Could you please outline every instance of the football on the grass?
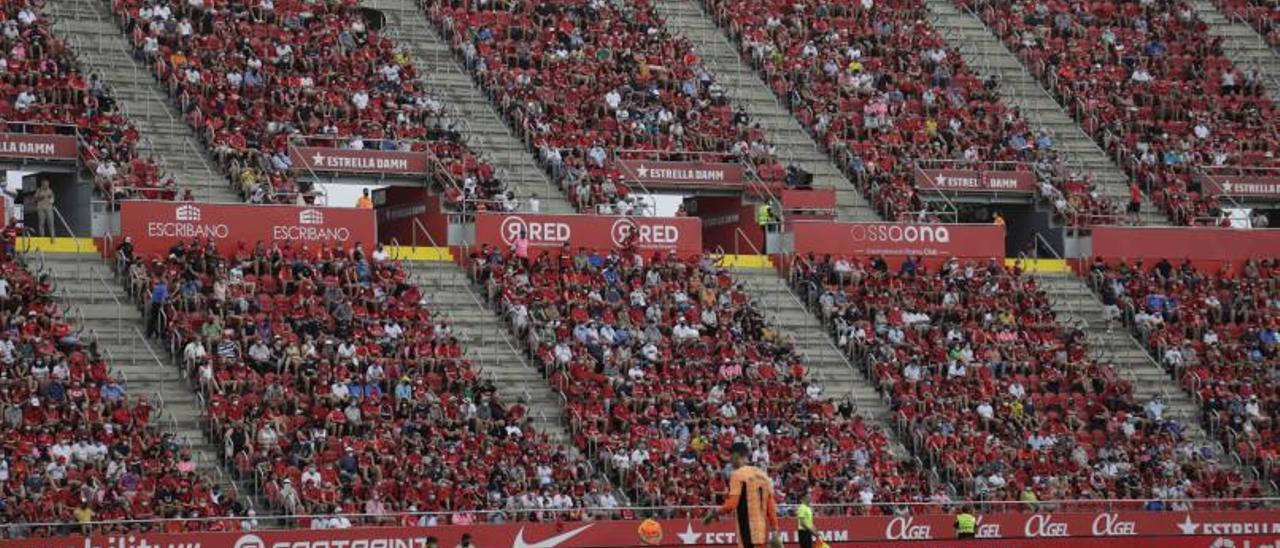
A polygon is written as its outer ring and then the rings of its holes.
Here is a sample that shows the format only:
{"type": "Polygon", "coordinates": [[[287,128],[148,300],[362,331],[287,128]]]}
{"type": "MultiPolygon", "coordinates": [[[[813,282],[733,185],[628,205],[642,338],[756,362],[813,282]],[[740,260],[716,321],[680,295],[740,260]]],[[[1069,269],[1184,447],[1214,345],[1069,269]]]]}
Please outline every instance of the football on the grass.
{"type": "Polygon", "coordinates": [[[647,519],[639,524],[637,531],[641,542],[647,545],[657,545],[662,541],[663,535],[663,530],[661,524],[653,519],[647,519]]]}

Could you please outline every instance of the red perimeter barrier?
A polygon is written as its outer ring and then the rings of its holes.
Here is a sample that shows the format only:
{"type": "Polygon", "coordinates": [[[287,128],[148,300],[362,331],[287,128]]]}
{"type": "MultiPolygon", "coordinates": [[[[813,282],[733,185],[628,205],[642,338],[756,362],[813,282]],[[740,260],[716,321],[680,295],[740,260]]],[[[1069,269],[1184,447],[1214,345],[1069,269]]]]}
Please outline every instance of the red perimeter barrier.
{"type": "MultiPolygon", "coordinates": [[[[1280,511],[1058,513],[1054,514],[1010,513],[979,516],[978,541],[954,541],[953,517],[947,515],[819,518],[815,524],[832,545],[884,546],[901,545],[904,540],[923,546],[1077,547],[1130,548],[1137,546],[1158,546],[1162,548],[1257,548],[1280,541],[1280,511]]],[[[121,536],[71,537],[51,539],[0,541],[0,548],[17,548],[37,545],[49,548],[137,548],[148,547],[221,548],[418,548],[424,546],[429,535],[438,538],[440,546],[456,546],[463,533],[470,533],[476,546],[524,548],[609,548],[641,545],[637,521],[624,521],[489,524],[466,526],[357,528],[341,530],[263,530],[250,533],[232,532],[136,534],[133,541],[121,536]]],[[[656,546],[707,546],[730,545],[736,541],[731,520],[725,519],[710,526],[684,519],[661,521],[663,534],[656,546]]],[[[787,543],[794,542],[794,519],[784,519],[787,543]]]]}
{"type": "Polygon", "coordinates": [[[1101,227],[1093,227],[1092,232],[1092,256],[1113,260],[1123,259],[1128,260],[1142,259],[1150,263],[1165,257],[1175,263],[1185,259],[1208,266],[1225,262],[1238,263],[1247,259],[1280,258],[1280,230],[1215,228],[1203,227],[1183,228],[1101,227]]]}
{"type": "Polygon", "coordinates": [[[540,248],[558,248],[567,243],[576,250],[579,246],[597,250],[608,250],[620,247],[631,232],[638,231],[638,248],[642,251],[674,251],[682,255],[694,255],[702,252],[701,220],[693,217],[629,217],[586,215],[554,215],[532,214],[478,213],[475,220],[475,243],[493,245],[507,250],[522,231],[527,235],[532,252],[540,248]]]}
{"type": "Polygon", "coordinates": [[[797,221],[788,224],[793,235],[795,253],[836,254],[862,256],[882,255],[887,256],[955,257],[979,259],[1004,258],[1004,227],[992,224],[862,223],[818,222],[797,221]]]}
{"type": "Polygon", "coordinates": [[[220,252],[233,253],[239,241],[253,247],[256,241],[289,243],[315,246],[340,244],[348,248],[360,242],[369,250],[376,242],[376,224],[373,210],[275,205],[215,204],[151,201],[125,201],[121,207],[121,236],[133,237],[136,251],[145,254],[166,252],[175,242],[212,238],[217,242],[220,252]]]}

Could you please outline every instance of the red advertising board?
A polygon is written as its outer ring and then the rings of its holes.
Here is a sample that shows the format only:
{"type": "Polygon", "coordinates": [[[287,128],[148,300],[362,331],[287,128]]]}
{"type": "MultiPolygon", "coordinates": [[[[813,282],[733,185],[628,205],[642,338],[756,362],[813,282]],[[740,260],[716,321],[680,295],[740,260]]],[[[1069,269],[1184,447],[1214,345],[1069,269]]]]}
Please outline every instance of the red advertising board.
{"type": "Polygon", "coordinates": [[[290,155],[296,169],[329,172],[360,173],[415,176],[428,174],[429,170],[428,154],[424,152],[413,152],[366,150],[355,150],[321,147],[302,147],[291,147],[290,155]]]}
{"type": "Polygon", "coordinates": [[[121,232],[123,236],[132,237],[137,250],[144,254],[164,252],[178,241],[213,238],[222,252],[233,252],[240,241],[252,246],[257,241],[299,244],[318,246],[323,244],[351,246],[361,242],[369,250],[376,241],[376,227],[373,210],[275,205],[213,204],[154,201],[125,201],[121,208],[121,232]]]}
{"type": "Polygon", "coordinates": [[[1205,194],[1216,196],[1226,196],[1246,198],[1253,198],[1276,199],[1280,198],[1280,177],[1274,176],[1234,175],[1213,175],[1205,179],[1203,183],[1203,190],[1205,194]]]}
{"type": "Polygon", "coordinates": [[[733,187],[743,185],[745,180],[745,170],[740,164],[730,163],[690,162],[675,162],[627,159],[621,159],[614,162],[626,181],[637,182],[650,189],[661,188],[684,188],[714,186],[726,186],[733,187]]]}
{"type": "Polygon", "coordinates": [[[690,217],[631,217],[584,215],[556,215],[500,213],[478,213],[475,222],[475,243],[509,248],[521,232],[525,233],[533,249],[558,248],[567,243],[574,248],[582,247],[599,250],[607,250],[619,247],[632,232],[638,232],[638,249],[645,251],[675,251],[682,255],[702,253],[701,219],[690,217]]]}
{"type": "MultiPolygon", "coordinates": [[[[1273,511],[1249,512],[1123,512],[1038,514],[1024,513],[980,515],[976,541],[955,541],[952,515],[820,518],[815,522],[822,536],[834,546],[854,545],[871,547],[908,545],[956,547],[1014,547],[1071,547],[1128,548],[1143,546],[1166,548],[1262,548],[1262,543],[1280,542],[1280,513],[1273,511]]],[[[156,534],[135,534],[128,543],[120,536],[41,538],[38,546],[50,548],[93,548],[142,547],[256,548],[423,547],[429,537],[436,537],[439,546],[456,546],[463,533],[471,533],[474,544],[488,548],[612,548],[644,545],[637,532],[639,521],[515,523],[428,527],[376,527],[314,530],[306,529],[239,532],[156,534]]],[[[699,520],[675,519],[661,521],[662,535],[652,546],[722,546],[736,543],[732,519],[706,526],[699,520]]],[[[3,540],[0,548],[33,547],[29,540],[3,540]]],[[[783,520],[788,526],[782,537],[790,546],[796,539],[791,520],[783,520]]]]}
{"type": "Polygon", "coordinates": [[[60,161],[75,161],[78,156],[77,142],[76,137],[67,135],[52,135],[17,133],[0,133],[0,158],[18,158],[60,161]]]}
{"type": "Polygon", "coordinates": [[[1142,259],[1153,262],[1165,257],[1173,262],[1185,259],[1209,265],[1225,262],[1237,263],[1245,260],[1280,257],[1280,229],[1242,229],[1202,227],[1190,228],[1096,227],[1092,228],[1092,255],[1109,260],[1131,260],[1142,259]]]}
{"type": "Polygon", "coordinates": [[[925,191],[984,192],[1034,192],[1037,188],[1034,174],[1028,171],[953,170],[933,169],[917,169],[916,174],[916,185],[918,189],[925,191]]]}
{"type": "Polygon", "coordinates": [[[787,225],[794,238],[795,253],[837,254],[853,256],[902,256],[976,258],[981,259],[1005,257],[1005,234],[1003,226],[987,224],[871,223],[814,222],[796,221],[787,225]]]}
{"type": "Polygon", "coordinates": [[[780,192],[780,198],[784,210],[829,211],[834,211],[837,206],[836,191],[832,189],[785,189],[780,192]]]}

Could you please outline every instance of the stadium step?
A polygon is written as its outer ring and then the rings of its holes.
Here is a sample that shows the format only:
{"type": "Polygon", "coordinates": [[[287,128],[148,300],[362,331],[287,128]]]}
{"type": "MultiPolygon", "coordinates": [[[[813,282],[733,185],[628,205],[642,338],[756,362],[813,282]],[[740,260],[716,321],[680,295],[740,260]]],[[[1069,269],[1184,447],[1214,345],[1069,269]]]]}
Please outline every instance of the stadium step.
{"type": "Polygon", "coordinates": [[[536,195],[540,202],[540,211],[546,213],[572,213],[574,209],[565,196],[549,179],[547,173],[538,166],[532,152],[521,139],[514,135],[481,89],[476,86],[437,30],[431,25],[417,3],[398,0],[365,0],[362,6],[383,12],[387,19],[386,34],[402,49],[410,54],[427,89],[437,94],[445,104],[447,116],[464,126],[460,129],[471,148],[493,163],[499,176],[517,196],[521,204],[527,204],[530,197],[536,195]]]}
{"type": "MultiPolygon", "coordinates": [[[[133,396],[145,396],[154,407],[153,421],[191,450],[199,469],[207,474],[226,492],[233,491],[247,495],[222,469],[218,462],[220,443],[212,443],[204,438],[201,402],[185,377],[168,361],[168,354],[160,343],[142,338],[143,317],[112,277],[110,265],[96,255],[79,253],[54,253],[32,252],[22,256],[31,271],[48,277],[56,289],[58,300],[72,312],[71,316],[79,325],[81,342],[96,342],[99,350],[108,358],[109,372],[124,381],[125,392],[133,396]]],[[[250,500],[254,506],[263,507],[261,500],[250,500]]]]}
{"type": "Polygon", "coordinates": [[[734,105],[743,107],[753,121],[764,127],[768,141],[776,146],[779,158],[786,164],[795,165],[813,174],[815,187],[836,189],[839,219],[849,221],[880,221],[879,216],[857,189],[844,175],[833,160],[828,156],[760,78],[754,69],[744,62],[726,36],[694,0],[658,0],[654,6],[665,19],[669,30],[688,39],[706,66],[715,76],[734,105]]]}
{"type": "Polygon", "coordinates": [[[1230,19],[1217,9],[1210,0],[1192,0],[1190,3],[1197,16],[1208,25],[1210,35],[1222,37],[1222,51],[1240,71],[1257,66],[1267,77],[1264,86],[1267,94],[1272,102],[1280,102],[1280,57],[1254,29],[1245,22],[1230,19]]]}
{"type": "Polygon", "coordinates": [[[1212,447],[1223,463],[1232,462],[1223,446],[1203,429],[1199,405],[1177,384],[1177,380],[1152,358],[1140,341],[1134,338],[1125,326],[1118,322],[1108,326],[1102,304],[1081,278],[1069,273],[1059,274],[1043,274],[1036,277],[1038,284],[1050,298],[1059,323],[1083,331],[1087,336],[1091,354],[1097,360],[1111,363],[1122,376],[1133,383],[1135,402],[1143,405],[1156,395],[1162,396],[1167,406],[1165,415],[1178,421],[1185,427],[1187,437],[1198,445],[1212,447]]]}
{"type": "Polygon", "coordinates": [[[237,202],[241,201],[217,170],[217,166],[205,156],[204,150],[178,110],[169,102],[167,94],[149,72],[146,64],[134,60],[131,47],[116,24],[109,2],[57,0],[46,3],[46,9],[55,19],[54,31],[69,42],[87,71],[100,77],[121,109],[142,135],[139,148],[143,155],[152,159],[169,175],[173,176],[180,189],[190,189],[197,200],[209,202],[237,202]]]}
{"type": "MultiPolygon", "coordinates": [[[[1059,104],[1055,99],[988,28],[978,17],[957,8],[951,0],[924,0],[931,15],[931,23],[940,33],[949,46],[959,51],[966,65],[983,79],[993,74],[1000,82],[999,92],[1004,103],[1017,108],[1034,127],[1045,129],[1054,140],[1054,148],[1064,153],[1068,169],[1092,175],[1100,193],[1109,197],[1121,208],[1129,201],[1128,176],[1059,104]]],[[[1138,222],[1145,225],[1168,225],[1167,217],[1146,200],[1138,222]]]]}
{"type": "Polygon", "coordinates": [[[461,268],[451,262],[422,261],[406,263],[410,273],[410,281],[422,291],[424,301],[429,303],[437,321],[447,321],[464,346],[467,355],[480,370],[481,377],[493,381],[505,402],[525,404],[535,421],[535,426],[553,440],[564,445],[569,445],[569,433],[566,427],[567,419],[560,395],[553,391],[549,382],[530,363],[502,321],[485,303],[461,268]]]}
{"type": "Polygon", "coordinates": [[[795,343],[797,350],[803,357],[811,378],[817,379],[826,396],[837,400],[848,398],[853,402],[861,415],[885,432],[891,439],[891,452],[899,459],[907,457],[911,453],[895,438],[896,433],[889,408],[878,391],[861,369],[857,368],[835,345],[821,321],[810,312],[773,268],[731,268],[730,273],[735,282],[742,284],[753,304],[766,317],[766,322],[795,343]]]}

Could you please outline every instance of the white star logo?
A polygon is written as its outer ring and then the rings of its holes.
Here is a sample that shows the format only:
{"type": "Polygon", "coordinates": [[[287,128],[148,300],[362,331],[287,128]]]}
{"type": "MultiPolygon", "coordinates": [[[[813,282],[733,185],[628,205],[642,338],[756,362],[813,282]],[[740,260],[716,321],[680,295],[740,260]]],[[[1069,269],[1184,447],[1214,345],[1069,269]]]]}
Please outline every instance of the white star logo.
{"type": "Polygon", "coordinates": [[[640,164],[637,170],[637,174],[638,178],[644,178],[648,177],[649,170],[644,164],[640,164]]]}
{"type": "Polygon", "coordinates": [[[703,533],[694,532],[691,522],[688,522],[685,532],[676,534],[682,540],[683,544],[690,545],[697,544],[702,534],[703,533]]]}
{"type": "Polygon", "coordinates": [[[1234,184],[1230,182],[1225,182],[1222,186],[1225,192],[1229,193],[1233,191],[1234,184]]]}
{"type": "Polygon", "coordinates": [[[1185,534],[1188,535],[1195,534],[1199,526],[1199,524],[1192,522],[1189,513],[1185,518],[1183,522],[1176,524],[1179,529],[1185,534]]]}
{"type": "Polygon", "coordinates": [[[325,156],[319,152],[316,152],[312,158],[312,164],[315,166],[323,166],[323,162],[325,158],[325,156]]]}

